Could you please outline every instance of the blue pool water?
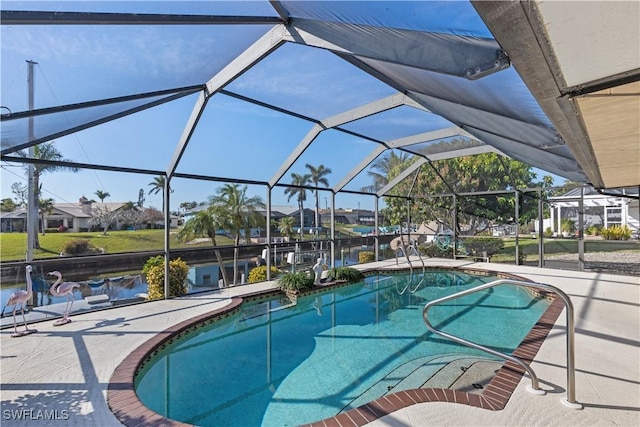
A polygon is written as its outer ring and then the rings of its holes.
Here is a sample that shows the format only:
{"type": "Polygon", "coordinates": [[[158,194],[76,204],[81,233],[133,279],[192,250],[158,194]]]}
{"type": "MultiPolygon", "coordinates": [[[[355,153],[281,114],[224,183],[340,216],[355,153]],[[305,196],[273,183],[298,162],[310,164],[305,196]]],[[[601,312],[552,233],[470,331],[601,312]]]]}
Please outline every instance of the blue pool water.
{"type": "MultiPolygon", "coordinates": [[[[428,301],[491,281],[496,278],[442,271],[428,272],[420,288],[411,293],[412,287],[405,289],[407,276],[368,276],[364,282],[299,299],[294,307],[286,298],[245,304],[240,314],[196,330],[166,349],[145,367],[136,380],[136,391],[142,402],[151,409],[169,418],[202,426],[294,426],[329,417],[377,398],[371,393],[381,383],[407,370],[407,366],[441,355],[487,355],[450,342],[428,332],[422,320],[422,309],[428,301]]],[[[547,300],[534,299],[526,290],[516,287],[500,286],[434,307],[430,312],[430,321],[438,328],[501,351],[510,352],[515,349],[548,306],[547,300]]]]}

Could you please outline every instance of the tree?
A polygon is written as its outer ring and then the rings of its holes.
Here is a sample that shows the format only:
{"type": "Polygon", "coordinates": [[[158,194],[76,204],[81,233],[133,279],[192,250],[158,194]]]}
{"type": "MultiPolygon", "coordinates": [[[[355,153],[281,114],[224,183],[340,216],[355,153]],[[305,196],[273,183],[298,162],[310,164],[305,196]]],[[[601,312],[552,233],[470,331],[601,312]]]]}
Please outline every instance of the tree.
{"type": "Polygon", "coordinates": [[[373,185],[361,188],[362,191],[374,193],[381,189],[389,183],[389,177],[394,175],[394,171],[404,166],[410,159],[410,154],[401,151],[399,155],[394,151],[390,151],[389,153],[378,159],[372,164],[367,174],[373,178],[373,185]]]}
{"type": "MultiPolygon", "coordinates": [[[[457,234],[461,232],[463,225],[466,233],[474,234],[485,230],[494,222],[510,223],[514,221],[515,197],[513,193],[516,188],[527,188],[543,186],[550,181],[544,177],[542,182],[535,182],[536,176],[531,167],[521,162],[502,157],[494,153],[487,153],[474,156],[468,156],[434,162],[432,167],[424,164],[419,170],[417,177],[413,176],[400,183],[392,190],[391,194],[402,196],[409,195],[409,189],[415,202],[412,209],[412,221],[417,222],[434,220],[451,226],[454,206],[452,197],[438,197],[424,198],[434,194],[464,193],[488,191],[505,191],[505,194],[491,195],[458,196],[455,201],[458,214],[457,234]]],[[[388,197],[385,201],[394,220],[401,221],[407,218],[407,203],[405,199],[388,197]]],[[[528,200],[522,196],[519,216],[520,222],[524,224],[537,215],[537,206],[534,200],[528,200]]],[[[389,180],[401,172],[401,169],[394,169],[390,175],[389,180]]]]}
{"type": "MultiPolygon", "coordinates": [[[[47,164],[35,163],[33,166],[33,187],[36,192],[35,198],[37,201],[40,197],[41,184],[40,183],[40,178],[44,173],[49,172],[63,171],[78,172],[78,168],[69,167],[52,164],[47,164]]],[[[33,148],[33,158],[37,160],[54,161],[61,162],[63,161],[68,162],[69,160],[63,158],[62,154],[57,149],[54,145],[54,142],[49,142],[36,145],[33,148]]],[[[38,236],[38,224],[36,222],[33,230],[29,230],[34,234],[34,244],[35,248],[40,248],[38,236]]],[[[23,150],[16,153],[19,157],[28,158],[28,153],[23,150]]]]}
{"type": "Polygon", "coordinates": [[[18,206],[22,207],[26,207],[28,203],[28,186],[24,185],[19,182],[14,182],[11,187],[12,192],[15,196],[18,206]]]}
{"type": "Polygon", "coordinates": [[[309,182],[312,183],[316,187],[314,191],[315,199],[315,217],[316,239],[318,234],[318,229],[320,225],[319,216],[319,192],[317,187],[321,184],[326,187],[328,187],[329,183],[325,176],[331,173],[331,169],[327,168],[322,164],[317,167],[307,163],[305,166],[309,171],[309,182]]]}
{"type": "Polygon", "coordinates": [[[300,175],[301,174],[292,173],[291,175],[292,179],[291,184],[296,187],[288,187],[284,190],[284,194],[288,196],[287,201],[290,201],[292,197],[296,197],[300,214],[300,240],[304,239],[303,238],[304,214],[304,202],[306,199],[306,192],[307,190],[303,187],[308,184],[310,177],[308,174],[300,175]]]}
{"type": "Polygon", "coordinates": [[[291,235],[293,232],[293,228],[295,221],[293,217],[287,216],[286,217],[282,217],[278,222],[278,228],[281,234],[283,234],[287,236],[287,241],[290,241],[291,237],[291,235]]]}
{"type": "Polygon", "coordinates": [[[92,211],[92,216],[89,223],[93,226],[103,227],[103,235],[107,235],[108,230],[112,225],[118,221],[119,215],[117,211],[112,211],[108,206],[94,207],[92,211]]]}
{"type": "MultiPolygon", "coordinates": [[[[167,182],[165,176],[161,175],[153,178],[155,179],[147,185],[152,186],[148,194],[156,194],[161,191],[162,197],[162,212],[164,212],[165,198],[164,188],[165,188],[167,182]]],[[[168,191],[173,192],[171,189],[168,191]]]]}
{"type": "Polygon", "coordinates": [[[195,208],[197,205],[198,207],[198,203],[194,201],[188,202],[185,201],[180,203],[179,207],[185,211],[195,208]]]}
{"type": "Polygon", "coordinates": [[[164,216],[162,212],[156,208],[152,207],[148,207],[150,208],[143,209],[141,213],[141,221],[151,226],[151,228],[156,228],[156,225],[160,223],[164,223],[164,216]]]}
{"type": "Polygon", "coordinates": [[[204,235],[211,239],[214,247],[214,251],[223,279],[224,287],[228,286],[229,282],[224,264],[216,239],[216,231],[224,226],[221,221],[222,217],[215,207],[212,206],[207,209],[199,211],[185,223],[183,227],[178,234],[177,238],[184,242],[192,240],[194,238],[204,235]]]}
{"type": "Polygon", "coordinates": [[[248,187],[237,184],[226,184],[217,190],[215,195],[210,197],[210,204],[221,217],[221,221],[234,237],[235,242],[234,253],[234,274],[233,283],[236,284],[238,279],[238,262],[240,237],[243,232],[245,237],[248,242],[250,234],[250,228],[264,224],[264,216],[258,211],[266,208],[265,204],[259,196],[248,197],[246,193],[248,187]]]}
{"type": "Polygon", "coordinates": [[[40,198],[39,201],[39,215],[41,219],[41,227],[42,235],[45,236],[45,213],[50,215],[53,209],[54,200],[52,198],[48,198],[44,199],[40,198]]]}
{"type": "Polygon", "coordinates": [[[14,203],[13,199],[9,198],[5,198],[0,201],[0,211],[5,212],[10,212],[15,211],[16,207],[15,203],[14,203]]]}
{"type": "Polygon", "coordinates": [[[110,193],[102,191],[103,190],[97,190],[94,194],[99,198],[101,202],[104,202],[104,199],[108,197],[110,197],[110,193]]]}
{"type": "Polygon", "coordinates": [[[133,201],[129,201],[125,203],[116,211],[118,220],[128,226],[137,227],[144,219],[142,210],[133,201]]]}

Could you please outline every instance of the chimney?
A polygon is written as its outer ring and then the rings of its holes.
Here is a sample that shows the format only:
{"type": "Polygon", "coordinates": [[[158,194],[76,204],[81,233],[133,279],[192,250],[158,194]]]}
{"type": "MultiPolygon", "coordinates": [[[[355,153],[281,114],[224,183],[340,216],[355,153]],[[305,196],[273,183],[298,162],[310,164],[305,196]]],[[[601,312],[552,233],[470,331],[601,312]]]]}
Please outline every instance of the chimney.
{"type": "Polygon", "coordinates": [[[81,206],[82,212],[88,215],[91,215],[92,207],[92,201],[87,199],[86,197],[82,196],[79,200],[79,202],[81,206]]]}

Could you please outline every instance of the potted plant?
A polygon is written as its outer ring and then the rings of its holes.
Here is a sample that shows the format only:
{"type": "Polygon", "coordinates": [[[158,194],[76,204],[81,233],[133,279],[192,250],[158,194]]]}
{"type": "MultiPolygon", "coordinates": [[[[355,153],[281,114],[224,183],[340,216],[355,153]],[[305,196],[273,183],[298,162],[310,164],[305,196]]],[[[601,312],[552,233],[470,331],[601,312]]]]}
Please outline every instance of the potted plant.
{"type": "Polygon", "coordinates": [[[562,235],[563,237],[567,237],[572,236],[575,231],[575,221],[567,218],[561,220],[561,229],[562,235]]]}
{"type": "Polygon", "coordinates": [[[329,270],[328,277],[335,280],[344,280],[350,283],[355,283],[360,281],[364,279],[364,276],[362,272],[354,268],[350,267],[340,267],[329,270]]]}
{"type": "Polygon", "coordinates": [[[292,299],[295,299],[299,293],[313,288],[315,279],[305,272],[293,272],[291,273],[286,273],[279,277],[277,281],[278,287],[292,299]]]}

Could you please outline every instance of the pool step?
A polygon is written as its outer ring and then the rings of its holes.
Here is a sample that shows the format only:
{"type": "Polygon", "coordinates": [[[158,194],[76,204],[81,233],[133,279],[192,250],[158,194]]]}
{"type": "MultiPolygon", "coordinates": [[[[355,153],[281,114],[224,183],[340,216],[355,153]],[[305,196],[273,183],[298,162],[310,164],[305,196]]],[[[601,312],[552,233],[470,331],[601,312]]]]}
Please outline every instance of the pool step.
{"type": "Polygon", "coordinates": [[[350,402],[342,411],[354,408],[367,403],[387,394],[397,391],[418,388],[424,383],[424,379],[430,377],[435,373],[442,369],[448,363],[460,355],[439,355],[437,356],[421,357],[409,361],[397,367],[383,378],[350,402]]]}
{"type": "Polygon", "coordinates": [[[422,388],[446,388],[468,392],[469,393],[480,394],[489,383],[497,371],[504,364],[500,361],[473,358],[460,358],[448,364],[422,384],[422,388]]]}
{"type": "Polygon", "coordinates": [[[398,367],[349,403],[342,411],[352,409],[386,395],[399,391],[420,388],[448,388],[478,394],[486,387],[503,363],[499,361],[491,360],[478,357],[471,357],[452,354],[433,357],[423,357],[412,360],[398,367]]]}

